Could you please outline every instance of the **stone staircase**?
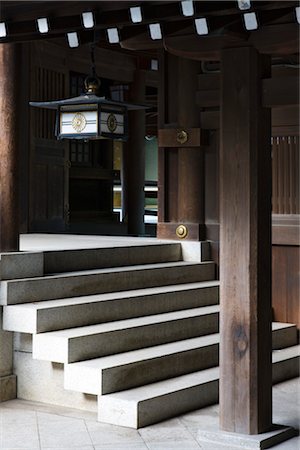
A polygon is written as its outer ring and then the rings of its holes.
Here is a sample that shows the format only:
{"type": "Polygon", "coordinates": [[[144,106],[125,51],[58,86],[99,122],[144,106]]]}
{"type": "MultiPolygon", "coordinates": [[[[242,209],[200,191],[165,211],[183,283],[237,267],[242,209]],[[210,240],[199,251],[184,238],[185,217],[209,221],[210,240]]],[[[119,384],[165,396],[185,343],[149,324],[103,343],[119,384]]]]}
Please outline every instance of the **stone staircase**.
{"type": "MultiPolygon", "coordinates": [[[[0,268],[1,279],[0,301],[3,306],[3,329],[14,332],[14,369],[18,379],[18,397],[26,399],[98,411],[99,421],[136,428],[145,426],[176,415],[211,404],[218,401],[218,349],[219,345],[218,322],[219,308],[218,304],[219,284],[215,279],[215,267],[211,261],[193,262],[183,261],[180,243],[153,243],[148,245],[140,245],[109,248],[1,255],[0,268]]],[[[273,323],[273,381],[277,382],[299,375],[299,350],[296,325],[273,323]]]]}

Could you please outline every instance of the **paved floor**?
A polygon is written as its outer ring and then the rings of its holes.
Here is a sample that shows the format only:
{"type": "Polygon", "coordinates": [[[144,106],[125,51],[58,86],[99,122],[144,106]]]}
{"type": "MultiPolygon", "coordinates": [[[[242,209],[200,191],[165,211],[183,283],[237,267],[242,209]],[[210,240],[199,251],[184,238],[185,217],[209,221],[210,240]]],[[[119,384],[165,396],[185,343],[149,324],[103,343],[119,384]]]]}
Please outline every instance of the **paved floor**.
{"type": "MultiPolygon", "coordinates": [[[[0,450],[131,450],[181,450],[200,449],[201,445],[197,441],[197,433],[199,429],[216,429],[218,422],[218,405],[213,406],[189,413],[162,423],[136,430],[103,424],[96,422],[96,414],[72,409],[19,400],[14,400],[0,404],[0,450]]],[[[276,385],[273,389],[273,406],[274,410],[273,419],[274,423],[289,425],[299,428],[300,410],[299,380],[295,379],[276,385]]],[[[276,450],[300,450],[300,438],[296,437],[272,448],[276,450]]]]}

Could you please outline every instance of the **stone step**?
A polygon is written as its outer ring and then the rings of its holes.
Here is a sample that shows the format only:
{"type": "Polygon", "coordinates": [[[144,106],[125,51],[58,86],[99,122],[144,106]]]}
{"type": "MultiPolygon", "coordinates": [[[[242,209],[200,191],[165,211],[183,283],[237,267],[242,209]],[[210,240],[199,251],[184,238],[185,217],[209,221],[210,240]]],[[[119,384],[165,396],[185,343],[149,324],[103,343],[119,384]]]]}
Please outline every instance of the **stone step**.
{"type": "Polygon", "coordinates": [[[3,313],[3,326],[5,330],[32,334],[102,323],[116,320],[120,320],[196,307],[218,304],[219,281],[204,281],[206,282],[190,283],[135,290],[61,299],[5,306],[3,313]]]}
{"type": "Polygon", "coordinates": [[[182,260],[182,253],[180,243],[149,243],[142,245],[137,243],[129,245],[124,243],[123,247],[119,242],[117,247],[112,247],[110,242],[109,247],[82,249],[51,251],[44,251],[44,270],[45,274],[98,269],[103,268],[127,266],[179,261],[182,260]]]}
{"type": "Polygon", "coordinates": [[[218,332],[218,325],[219,305],[214,305],[167,313],[88,326],[33,335],[33,358],[61,363],[70,363],[128,351],[186,339],[218,332]]]}
{"type": "Polygon", "coordinates": [[[298,343],[297,331],[297,327],[295,324],[276,322],[272,322],[272,346],[273,350],[277,350],[289,347],[294,346],[298,343]]]}
{"type": "Polygon", "coordinates": [[[273,359],[272,357],[273,365],[273,384],[278,383],[295,377],[299,377],[299,372],[300,364],[299,366],[300,358],[300,345],[294,345],[287,348],[273,351],[273,359]]]}
{"type": "MultiPolygon", "coordinates": [[[[216,403],[218,400],[218,392],[219,370],[215,367],[174,378],[123,391],[101,396],[98,396],[98,421],[106,423],[133,428],[137,428],[144,427],[163,420],[197,409],[216,403]]],[[[298,367],[294,366],[294,372],[289,371],[286,375],[285,379],[296,376],[299,371],[299,365],[300,345],[294,348],[275,351],[273,358],[274,369],[273,370],[273,381],[277,383],[277,375],[278,367],[285,364],[285,361],[291,359],[293,353],[293,359],[297,359],[298,367]],[[279,351],[281,355],[280,361],[275,361],[277,357],[279,351]]]]}
{"type": "MultiPolygon", "coordinates": [[[[219,334],[213,334],[157,346],[85,361],[65,365],[65,388],[83,393],[98,395],[110,393],[158,381],[192,372],[201,370],[218,365],[219,349],[219,334]]],[[[276,323],[272,324],[272,334],[273,348],[282,348],[286,345],[293,345],[297,344],[296,326],[292,324],[276,323]]]]}
{"type": "Polygon", "coordinates": [[[2,281],[0,289],[0,304],[4,305],[51,300],[62,298],[96,294],[144,288],[213,280],[215,273],[215,266],[213,262],[190,263],[191,262],[168,262],[170,263],[149,264],[126,267],[114,268],[110,268],[50,275],[42,277],[2,281]]]}
{"type": "Polygon", "coordinates": [[[98,397],[98,421],[133,428],[140,428],[187,412],[216,403],[218,400],[218,393],[219,371],[216,367],[193,373],[124,391],[98,397]]]}
{"type": "Polygon", "coordinates": [[[64,374],[64,388],[70,390],[88,394],[100,395],[120,391],[189,373],[213,367],[218,365],[219,333],[204,336],[132,351],[65,365],[64,374]]]}

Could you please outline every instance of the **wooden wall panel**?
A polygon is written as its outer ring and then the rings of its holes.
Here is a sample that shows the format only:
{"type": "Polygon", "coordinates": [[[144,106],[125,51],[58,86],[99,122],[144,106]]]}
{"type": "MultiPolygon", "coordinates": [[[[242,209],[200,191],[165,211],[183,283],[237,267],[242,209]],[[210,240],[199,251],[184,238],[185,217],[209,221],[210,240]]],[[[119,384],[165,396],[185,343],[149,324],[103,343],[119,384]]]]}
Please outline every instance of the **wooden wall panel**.
{"type": "MultiPolygon", "coordinates": [[[[31,129],[30,144],[30,184],[29,207],[29,231],[62,231],[66,228],[68,204],[68,170],[66,162],[68,158],[68,145],[63,141],[57,141],[54,133],[55,127],[55,111],[35,108],[30,108],[31,129]]],[[[63,98],[67,96],[68,76],[67,70],[59,56],[52,53],[52,46],[37,44],[32,44],[31,53],[32,62],[31,66],[30,95],[32,101],[44,101],[63,98]]]]}
{"type": "Polygon", "coordinates": [[[300,327],[300,313],[299,300],[300,296],[299,277],[300,246],[272,246],[272,296],[273,320],[277,321],[295,323],[299,329],[300,327]]]}
{"type": "Polygon", "coordinates": [[[272,164],[273,176],[272,209],[274,214],[300,214],[299,193],[299,136],[279,136],[272,138],[272,164]]]}

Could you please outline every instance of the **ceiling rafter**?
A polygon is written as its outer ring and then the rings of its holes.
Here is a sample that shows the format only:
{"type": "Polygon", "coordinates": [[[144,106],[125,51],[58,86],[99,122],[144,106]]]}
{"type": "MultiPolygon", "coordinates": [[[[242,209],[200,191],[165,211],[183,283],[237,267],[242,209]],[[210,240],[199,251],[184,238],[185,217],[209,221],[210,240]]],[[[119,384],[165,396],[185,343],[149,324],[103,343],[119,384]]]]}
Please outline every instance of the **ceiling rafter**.
{"type": "MultiPolygon", "coordinates": [[[[194,2],[195,10],[194,16],[188,18],[182,15],[179,1],[159,2],[112,2],[94,1],[86,3],[81,1],[72,2],[72,8],[67,1],[59,2],[61,7],[55,12],[58,1],[46,2],[53,6],[45,8],[45,2],[29,2],[4,1],[1,5],[1,14],[11,12],[11,21],[7,22],[8,34],[0,42],[21,42],[33,40],[54,39],[65,37],[66,33],[77,31],[81,45],[95,41],[102,43],[107,41],[106,29],[112,27],[118,27],[120,36],[120,44],[122,48],[133,50],[154,49],[169,45],[170,41],[174,42],[181,38],[186,42],[188,41],[187,35],[191,35],[191,41],[206,42],[207,38],[218,40],[218,46],[222,45],[222,38],[228,41],[239,42],[246,42],[252,34],[245,30],[242,19],[243,12],[237,8],[236,1],[208,1],[194,2]],[[199,17],[204,17],[208,20],[209,37],[197,36],[194,21],[199,17]],[[44,5],[43,16],[48,18],[50,27],[49,32],[44,34],[39,33],[36,22],[42,5],[44,5]],[[87,30],[83,27],[82,19],[80,13],[88,10],[94,12],[95,28],[87,30]],[[142,5],[143,22],[136,24],[132,23],[129,11],[129,6],[142,5]],[[163,39],[155,41],[151,39],[148,26],[151,23],[160,23],[163,31],[163,39]],[[15,21],[13,12],[17,10],[18,5],[24,9],[24,4],[28,6],[31,16],[27,13],[27,20],[15,21]],[[29,20],[30,16],[35,18],[29,20]]],[[[269,25],[286,17],[292,24],[294,8],[298,3],[294,1],[275,2],[262,1],[255,3],[254,9],[259,18],[260,26],[269,25]]],[[[254,37],[251,42],[257,42],[254,37]]]]}
{"type": "MultiPolygon", "coordinates": [[[[83,2],[72,2],[72,8],[65,6],[58,8],[51,7],[45,8],[41,12],[39,8],[32,10],[32,18],[23,21],[15,20],[13,16],[6,18],[5,9],[5,4],[10,2],[2,2],[1,11],[1,21],[7,21],[8,36],[6,40],[28,34],[38,33],[36,21],[39,17],[47,17],[50,24],[50,28],[48,36],[57,35],[67,32],[74,31],[78,31],[83,28],[81,13],[88,10],[94,12],[96,29],[103,29],[115,26],[121,28],[130,26],[135,27],[139,26],[131,22],[128,8],[132,2],[114,2],[116,7],[124,4],[128,7],[111,10],[106,10],[102,7],[109,2],[101,2],[97,1],[82,5],[83,2]]],[[[147,2],[140,2],[143,12],[143,24],[147,24],[157,22],[176,22],[187,20],[180,12],[180,2],[147,2]]],[[[217,2],[195,2],[195,13],[192,19],[204,16],[208,18],[232,16],[241,16],[242,12],[237,7],[233,7],[234,2],[217,2]]],[[[263,13],[265,17],[275,9],[274,3],[276,4],[276,13],[280,14],[280,9],[287,9],[295,6],[297,2],[288,2],[261,2],[255,6],[255,11],[263,13]]],[[[14,3],[25,3],[30,5],[38,2],[11,2],[14,3]]],[[[53,1],[46,4],[60,3],[65,4],[69,2],[59,2],[53,1]]]]}

